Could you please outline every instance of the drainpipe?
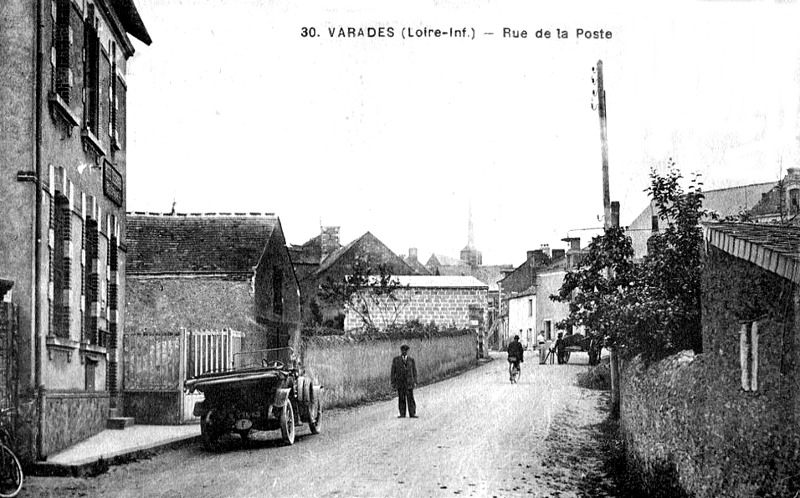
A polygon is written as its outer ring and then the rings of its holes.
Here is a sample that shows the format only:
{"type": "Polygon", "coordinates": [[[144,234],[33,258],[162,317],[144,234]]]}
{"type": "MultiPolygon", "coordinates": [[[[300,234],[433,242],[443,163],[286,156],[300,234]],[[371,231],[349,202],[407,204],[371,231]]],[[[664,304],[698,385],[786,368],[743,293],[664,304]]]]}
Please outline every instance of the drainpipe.
{"type": "Polygon", "coordinates": [[[41,163],[41,158],[43,87],[42,36],[43,31],[42,6],[42,0],[36,0],[36,21],[35,96],[34,100],[35,110],[35,140],[34,149],[35,153],[36,185],[35,227],[34,264],[33,294],[34,300],[34,386],[36,391],[37,417],[37,425],[35,451],[35,459],[40,461],[43,457],[44,399],[44,387],[42,383],[41,327],[39,289],[40,277],[43,273],[41,269],[41,258],[42,182],[43,169],[41,163]]]}

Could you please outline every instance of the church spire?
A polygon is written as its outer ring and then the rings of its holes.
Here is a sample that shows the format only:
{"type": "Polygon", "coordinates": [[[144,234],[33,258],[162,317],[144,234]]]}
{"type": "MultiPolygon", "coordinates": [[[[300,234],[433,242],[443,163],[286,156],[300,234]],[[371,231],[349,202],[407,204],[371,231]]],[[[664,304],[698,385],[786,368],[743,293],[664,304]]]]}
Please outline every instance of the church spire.
{"type": "Polygon", "coordinates": [[[467,262],[470,266],[474,268],[482,264],[482,253],[475,248],[474,232],[472,216],[471,199],[469,201],[468,235],[468,245],[460,252],[460,260],[467,262]]]}

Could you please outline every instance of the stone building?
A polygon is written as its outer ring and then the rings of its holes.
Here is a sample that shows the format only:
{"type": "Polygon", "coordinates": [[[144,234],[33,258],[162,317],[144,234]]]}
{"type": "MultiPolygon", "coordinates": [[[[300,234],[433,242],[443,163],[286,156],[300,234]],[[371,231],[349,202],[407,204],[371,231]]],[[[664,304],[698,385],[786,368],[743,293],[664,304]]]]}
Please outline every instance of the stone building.
{"type": "MultiPolygon", "coordinates": [[[[379,298],[369,305],[368,311],[375,325],[381,328],[393,323],[401,324],[411,320],[417,320],[424,324],[435,322],[439,327],[474,328],[482,330],[485,322],[488,286],[473,277],[467,276],[429,276],[410,275],[396,277],[400,287],[394,292],[395,304],[385,297],[379,298]]],[[[345,330],[355,330],[364,326],[362,319],[349,309],[345,318],[345,330]]]]}
{"type": "MultiPolygon", "coordinates": [[[[292,266],[279,217],[269,214],[175,214],[133,213],[128,215],[128,263],[126,279],[126,322],[129,339],[151,336],[175,337],[174,344],[189,340],[193,334],[203,336],[215,344],[231,337],[238,338],[235,344],[221,349],[228,356],[243,351],[290,347],[299,352],[300,306],[299,285],[292,266]]],[[[179,423],[184,378],[169,378],[157,383],[151,381],[154,364],[159,370],[179,372],[174,363],[191,364],[192,358],[138,358],[140,354],[149,355],[152,347],[129,347],[126,342],[125,375],[123,389],[124,415],[146,423],[179,423]],[[147,371],[136,368],[140,363],[147,371]]],[[[232,357],[220,362],[215,345],[211,354],[215,369],[229,368],[232,357]]],[[[190,344],[175,349],[192,350],[190,344]]],[[[198,347],[196,355],[209,348],[198,347]]],[[[203,372],[197,369],[186,376],[203,372]]],[[[192,404],[183,402],[191,410],[192,404]]]]}
{"type": "Polygon", "coordinates": [[[14,282],[10,299],[18,314],[18,389],[20,414],[17,434],[19,454],[26,460],[42,459],[105,428],[107,418],[119,395],[118,365],[121,360],[118,347],[124,323],[122,278],[126,260],[125,191],[127,138],[126,67],[135,50],[129,34],[148,45],[152,42],[132,0],[4,0],[0,8],[0,170],[5,178],[0,183],[0,277],[14,282]]]}
{"type": "MultiPolygon", "coordinates": [[[[339,247],[331,252],[323,251],[323,260],[315,267],[304,270],[305,274],[300,280],[304,319],[308,321],[312,320],[312,306],[318,306],[323,320],[331,320],[344,312],[339,304],[325,302],[321,294],[320,286],[328,282],[341,282],[345,276],[352,274],[354,264],[358,261],[365,263],[374,274],[381,265],[393,275],[413,275],[417,273],[397,255],[370,232],[366,233],[344,246],[339,247]]],[[[338,230],[336,240],[320,246],[324,249],[328,248],[332,249],[338,242],[338,230]]],[[[297,256],[297,251],[292,252],[297,256]]]]}
{"type": "Polygon", "coordinates": [[[621,374],[621,404],[620,419],[630,470],[640,476],[647,487],[678,484],[675,495],[710,497],[794,496],[800,484],[800,425],[800,290],[800,228],[763,223],[711,223],[704,225],[704,266],[701,291],[702,354],[687,350],[655,363],[644,364],[636,359],[624,362],[621,374]]]}

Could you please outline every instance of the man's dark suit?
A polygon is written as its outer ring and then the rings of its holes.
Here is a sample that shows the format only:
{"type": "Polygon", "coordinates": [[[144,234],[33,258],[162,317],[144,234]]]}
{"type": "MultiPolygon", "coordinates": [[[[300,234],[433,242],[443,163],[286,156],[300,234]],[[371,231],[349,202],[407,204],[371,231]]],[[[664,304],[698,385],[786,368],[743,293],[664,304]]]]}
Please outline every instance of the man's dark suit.
{"type": "Polygon", "coordinates": [[[417,382],[417,373],[414,359],[409,356],[398,356],[393,359],[391,371],[391,379],[392,387],[398,391],[399,400],[397,401],[401,418],[406,416],[406,405],[408,408],[408,414],[414,418],[416,411],[416,406],[413,394],[413,390],[417,382]]]}

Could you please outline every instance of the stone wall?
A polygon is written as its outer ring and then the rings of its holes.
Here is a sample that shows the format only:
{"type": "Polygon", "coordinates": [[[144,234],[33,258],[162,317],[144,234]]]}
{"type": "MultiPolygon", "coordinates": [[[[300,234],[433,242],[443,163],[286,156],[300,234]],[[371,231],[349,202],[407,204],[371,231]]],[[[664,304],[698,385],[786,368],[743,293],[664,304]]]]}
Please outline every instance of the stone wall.
{"type": "Polygon", "coordinates": [[[306,374],[324,387],[323,408],[352,405],[391,394],[390,373],[392,359],[400,354],[400,346],[407,343],[410,347],[410,356],[414,358],[418,372],[418,382],[423,384],[436,381],[455,371],[475,364],[476,355],[474,334],[467,333],[456,336],[446,336],[421,339],[390,340],[370,339],[354,341],[341,336],[306,338],[303,344],[302,359],[306,374]]]}
{"type": "MultiPolygon", "coordinates": [[[[487,303],[487,288],[435,288],[428,287],[400,289],[394,293],[398,303],[396,313],[395,308],[387,297],[378,300],[379,304],[370,306],[369,313],[378,329],[393,323],[401,324],[414,319],[426,324],[434,322],[441,327],[453,326],[457,328],[462,328],[474,326],[471,322],[470,308],[477,310],[481,318],[481,323],[485,323],[485,318],[487,303]]],[[[352,310],[348,310],[345,319],[345,330],[353,330],[363,327],[362,319],[352,310]]]]}
{"type": "Polygon", "coordinates": [[[105,429],[110,401],[108,393],[99,393],[77,392],[75,393],[47,393],[44,404],[45,422],[43,433],[43,456],[54,454],[105,429]]]}
{"type": "Polygon", "coordinates": [[[800,488],[800,432],[798,428],[798,357],[797,288],[793,284],[750,264],[724,254],[711,248],[703,278],[703,330],[704,354],[684,352],[647,366],[638,359],[625,364],[621,376],[621,420],[630,470],[648,491],[673,489],[672,494],[682,492],[699,497],[793,496],[800,488]],[[757,387],[755,391],[743,391],[739,333],[742,323],[758,322],[757,387]]]}

